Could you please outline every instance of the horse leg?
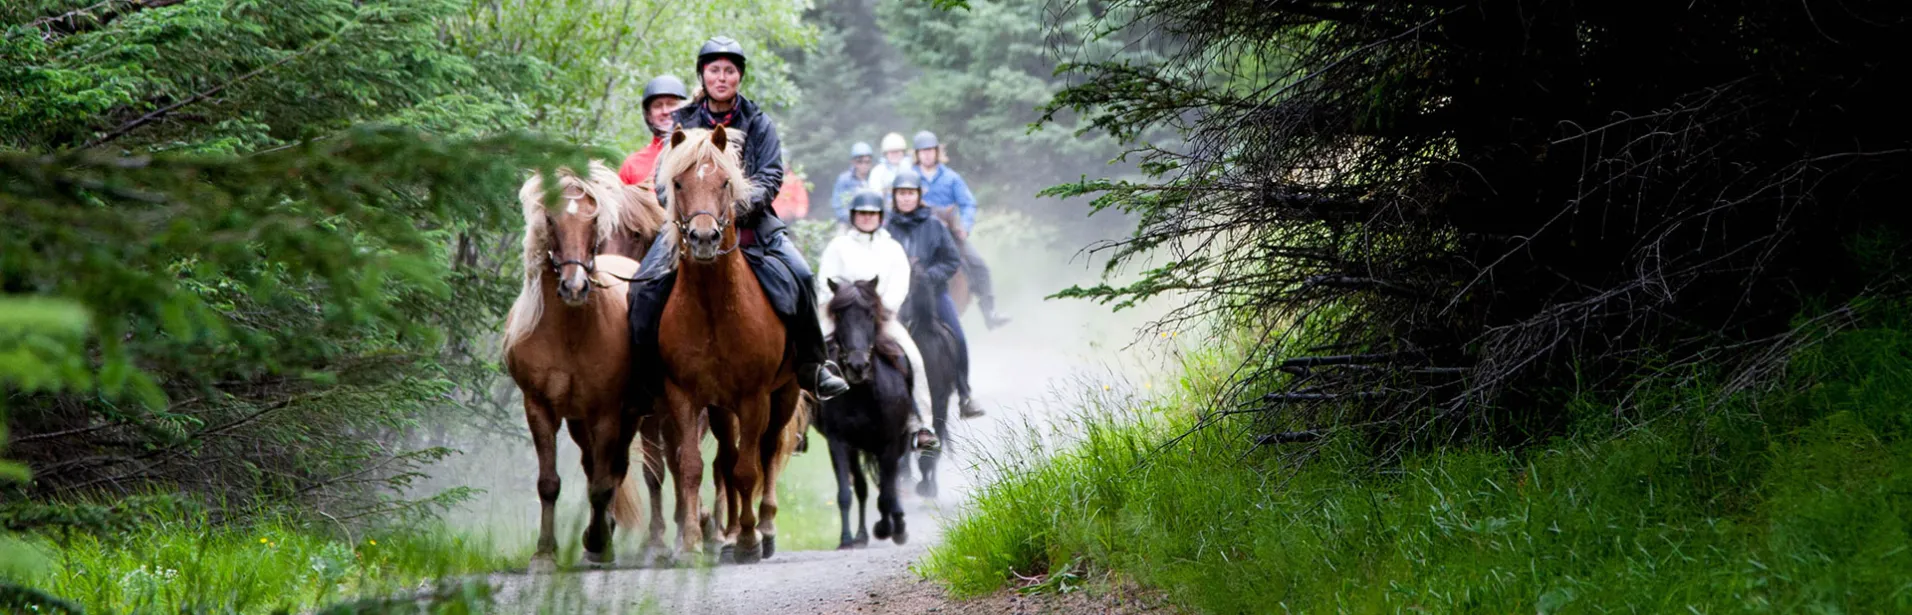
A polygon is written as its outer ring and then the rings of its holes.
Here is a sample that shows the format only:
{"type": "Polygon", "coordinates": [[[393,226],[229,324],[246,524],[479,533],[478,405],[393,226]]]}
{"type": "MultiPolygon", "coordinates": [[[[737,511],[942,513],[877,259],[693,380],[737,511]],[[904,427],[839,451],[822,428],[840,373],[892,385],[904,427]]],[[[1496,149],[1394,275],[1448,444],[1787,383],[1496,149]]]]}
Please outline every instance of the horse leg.
{"type": "Polygon", "coordinates": [[[604,511],[609,502],[608,496],[600,502],[598,491],[606,471],[601,464],[601,455],[596,445],[595,422],[587,423],[585,419],[566,420],[565,425],[580,450],[580,462],[586,478],[587,496],[591,509],[582,538],[585,551],[584,559],[587,564],[604,564],[604,548],[608,541],[608,529],[604,511]]]}
{"type": "Polygon", "coordinates": [[[950,450],[948,427],[949,402],[953,387],[947,376],[932,380],[931,400],[933,427],[938,437],[944,444],[943,451],[919,453],[919,467],[922,477],[916,489],[919,496],[932,499],[937,497],[937,464],[942,453],[950,450]]]}
{"type": "Polygon", "coordinates": [[[889,470],[890,462],[884,459],[879,454],[866,454],[867,463],[875,474],[875,488],[879,497],[877,505],[878,519],[873,528],[873,536],[878,540],[887,540],[891,538],[894,530],[884,498],[888,496],[884,476],[889,470]]]}
{"type": "Polygon", "coordinates": [[[644,542],[644,562],[648,563],[661,554],[665,548],[665,533],[667,529],[663,508],[662,486],[666,451],[662,426],[663,418],[655,413],[640,420],[640,428],[645,482],[650,498],[650,516],[647,536],[644,542]]]}
{"type": "Polygon", "coordinates": [[[666,436],[672,440],[673,455],[668,456],[676,489],[676,515],[678,522],[679,551],[687,555],[697,553],[701,542],[701,490],[704,469],[701,451],[702,427],[697,418],[699,409],[694,406],[687,393],[673,383],[667,383],[666,387],[670,408],[665,428],[666,436]]]}
{"type": "Polygon", "coordinates": [[[530,395],[526,395],[524,402],[527,420],[530,429],[538,463],[537,491],[540,502],[539,536],[533,558],[533,567],[554,567],[556,544],[554,529],[555,506],[560,490],[560,481],[555,465],[555,434],[558,428],[558,419],[547,409],[533,401],[530,395]]]}
{"type": "Polygon", "coordinates": [[[837,501],[840,513],[841,527],[839,549],[849,549],[855,547],[853,535],[850,530],[850,510],[852,503],[851,468],[856,462],[854,450],[845,442],[835,437],[826,437],[837,484],[837,501]]]}
{"type": "Polygon", "coordinates": [[[736,433],[736,451],[728,485],[740,496],[732,501],[739,503],[732,515],[737,518],[737,526],[731,529],[735,539],[736,561],[741,564],[754,563],[762,559],[761,537],[758,532],[759,515],[752,503],[759,493],[764,472],[762,465],[762,440],[771,415],[769,392],[760,392],[743,399],[734,413],[736,433]]]}
{"type": "Polygon", "coordinates": [[[908,539],[903,510],[897,492],[899,474],[906,470],[904,456],[900,454],[881,457],[878,471],[879,513],[889,525],[889,532],[891,540],[898,545],[906,544],[908,539]]]}
{"type": "Polygon", "coordinates": [[[734,556],[732,549],[736,541],[737,519],[737,493],[729,479],[736,461],[737,453],[735,442],[736,429],[733,415],[718,408],[707,408],[708,421],[718,449],[713,462],[714,512],[707,524],[707,547],[718,548],[725,559],[734,556]]]}
{"type": "Polygon", "coordinates": [[[796,445],[795,438],[788,432],[795,424],[795,414],[800,411],[801,391],[793,382],[774,392],[771,399],[769,422],[762,438],[762,466],[765,470],[760,496],[758,529],[763,538],[763,558],[768,559],[774,556],[776,531],[775,520],[778,512],[777,495],[777,485],[783,469],[796,445]]]}
{"type": "Polygon", "coordinates": [[[613,499],[621,495],[619,490],[628,473],[630,441],[635,429],[635,421],[626,419],[620,406],[611,406],[599,410],[588,426],[591,446],[584,451],[590,456],[587,495],[592,508],[591,517],[585,536],[586,559],[595,563],[612,563],[616,557],[611,548],[615,532],[615,522],[608,514],[614,510],[613,499]]]}

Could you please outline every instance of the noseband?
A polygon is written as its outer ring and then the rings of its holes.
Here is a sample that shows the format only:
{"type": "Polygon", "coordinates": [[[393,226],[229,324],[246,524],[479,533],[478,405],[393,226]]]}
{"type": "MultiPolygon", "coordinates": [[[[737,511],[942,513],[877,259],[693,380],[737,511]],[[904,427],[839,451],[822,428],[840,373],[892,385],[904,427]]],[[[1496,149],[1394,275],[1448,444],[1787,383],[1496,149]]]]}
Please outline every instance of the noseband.
{"type": "MultiPolygon", "coordinates": [[[[547,250],[548,259],[552,273],[562,279],[562,269],[568,265],[578,265],[587,273],[587,278],[593,285],[606,286],[597,280],[598,271],[595,265],[596,257],[603,247],[605,242],[602,237],[598,237],[593,243],[587,260],[567,259],[560,259],[555,250],[547,250]]],[[[548,243],[554,246],[559,243],[555,240],[557,229],[555,222],[547,216],[547,225],[553,236],[553,240],[548,243]]],[[[606,271],[605,275],[631,283],[631,279],[606,271]]],[[[572,208],[575,209],[575,203],[581,196],[566,196],[565,198],[572,203],[572,208]]],[[[595,217],[592,224],[595,226],[595,217]]]]}
{"type": "MultiPolygon", "coordinates": [[[[674,221],[678,234],[678,249],[681,258],[689,255],[689,241],[690,223],[700,217],[709,217],[713,219],[720,233],[719,243],[721,247],[721,236],[723,230],[731,227],[732,219],[730,215],[700,211],[674,221]]],[[[730,248],[720,248],[715,256],[720,257],[735,251],[741,244],[741,233],[732,232],[736,237],[732,240],[730,248]]]]}

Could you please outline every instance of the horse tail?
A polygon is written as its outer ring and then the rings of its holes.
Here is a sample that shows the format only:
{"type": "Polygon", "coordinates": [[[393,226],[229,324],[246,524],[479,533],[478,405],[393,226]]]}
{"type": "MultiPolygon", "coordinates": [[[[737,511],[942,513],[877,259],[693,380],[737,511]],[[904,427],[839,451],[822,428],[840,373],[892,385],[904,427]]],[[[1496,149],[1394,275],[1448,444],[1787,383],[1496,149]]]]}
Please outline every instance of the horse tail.
{"type": "MultiPolygon", "coordinates": [[[[639,487],[634,476],[642,473],[641,461],[633,471],[627,471],[622,481],[615,487],[610,509],[610,513],[618,526],[631,529],[639,528],[642,522],[640,504],[638,499],[639,487]]],[[[641,447],[642,438],[633,441],[633,448],[641,447]]],[[[642,451],[638,450],[639,459],[642,459],[642,451]]]]}

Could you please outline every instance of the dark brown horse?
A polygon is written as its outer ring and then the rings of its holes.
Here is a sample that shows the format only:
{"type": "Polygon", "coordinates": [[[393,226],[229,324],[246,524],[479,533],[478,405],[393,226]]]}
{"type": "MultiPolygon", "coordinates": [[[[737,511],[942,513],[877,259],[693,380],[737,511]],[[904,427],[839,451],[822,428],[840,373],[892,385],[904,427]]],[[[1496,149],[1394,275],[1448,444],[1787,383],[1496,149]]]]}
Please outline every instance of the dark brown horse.
{"type": "MultiPolygon", "coordinates": [[[[949,295],[954,303],[958,316],[964,314],[972,299],[969,288],[966,263],[949,280],[947,286],[949,295]]],[[[944,207],[931,207],[932,214],[949,229],[959,251],[965,248],[968,233],[964,228],[955,205],[944,207]]]]}
{"type": "Polygon", "coordinates": [[[555,552],[554,516],[560,485],[555,465],[555,432],[562,421],[582,452],[591,514],[583,538],[587,562],[609,563],[613,529],[606,519],[607,511],[626,527],[638,526],[636,492],[627,475],[630,447],[640,416],[651,413],[651,406],[633,407],[626,393],[631,378],[625,294],[613,268],[627,278],[662,224],[662,211],[635,204],[614,171],[593,160],[588,177],[580,178],[567,169],[559,169],[553,188],[559,198],[550,200],[542,177],[533,175],[520,192],[525,219],[523,287],[507,319],[504,344],[505,366],[520,388],[538,462],[541,514],[534,563],[548,567],[555,552]]]}
{"type": "Polygon", "coordinates": [[[678,247],[677,274],[659,326],[659,351],[665,367],[665,436],[673,450],[669,460],[676,485],[680,549],[691,554],[699,547],[701,504],[698,488],[702,478],[700,413],[705,411],[719,446],[715,465],[726,491],[717,497],[727,499],[724,545],[741,564],[774,554],[775,482],[792,445],[788,428],[800,411],[801,396],[786,349],[786,331],[739,248],[736,214],[748,196],[749,184],[738,161],[741,144],[730,142],[731,134],[721,128],[674,132],[657,180],[671,191],[670,210],[678,247]]]}

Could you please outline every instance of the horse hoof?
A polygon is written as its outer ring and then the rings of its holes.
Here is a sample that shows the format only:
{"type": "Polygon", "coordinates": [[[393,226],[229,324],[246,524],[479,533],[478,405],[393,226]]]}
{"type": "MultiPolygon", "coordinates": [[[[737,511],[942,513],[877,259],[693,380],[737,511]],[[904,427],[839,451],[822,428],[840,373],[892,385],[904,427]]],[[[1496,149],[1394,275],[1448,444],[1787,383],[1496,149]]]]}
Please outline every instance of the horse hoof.
{"type": "Polygon", "coordinates": [[[906,531],[898,530],[892,537],[893,543],[900,546],[908,543],[908,535],[906,531]]]}
{"type": "Polygon", "coordinates": [[[555,560],[551,554],[540,554],[533,557],[529,562],[528,571],[531,574],[551,574],[557,572],[557,566],[555,560]]]}
{"type": "Polygon", "coordinates": [[[738,563],[736,549],[734,545],[724,545],[719,549],[718,564],[733,564],[738,563]]]}
{"type": "Polygon", "coordinates": [[[601,552],[585,551],[583,559],[583,563],[587,568],[598,569],[603,569],[611,567],[615,564],[615,554],[608,551],[601,552]]]}
{"type": "Polygon", "coordinates": [[[852,544],[857,548],[863,548],[867,546],[870,538],[866,532],[860,532],[852,542],[852,544]]]}
{"type": "Polygon", "coordinates": [[[764,558],[763,545],[759,545],[748,548],[738,548],[734,549],[734,561],[738,564],[753,564],[761,562],[764,558]]]}
{"type": "Polygon", "coordinates": [[[873,530],[874,537],[878,540],[885,540],[889,538],[891,534],[891,525],[889,519],[882,519],[875,523],[873,530]]]}
{"type": "Polygon", "coordinates": [[[775,545],[776,541],[774,535],[765,535],[762,540],[761,548],[762,550],[762,559],[771,559],[775,553],[775,545]]]}
{"type": "Polygon", "coordinates": [[[915,491],[920,496],[924,498],[934,499],[937,495],[937,488],[933,481],[925,480],[917,483],[915,491]]]}

